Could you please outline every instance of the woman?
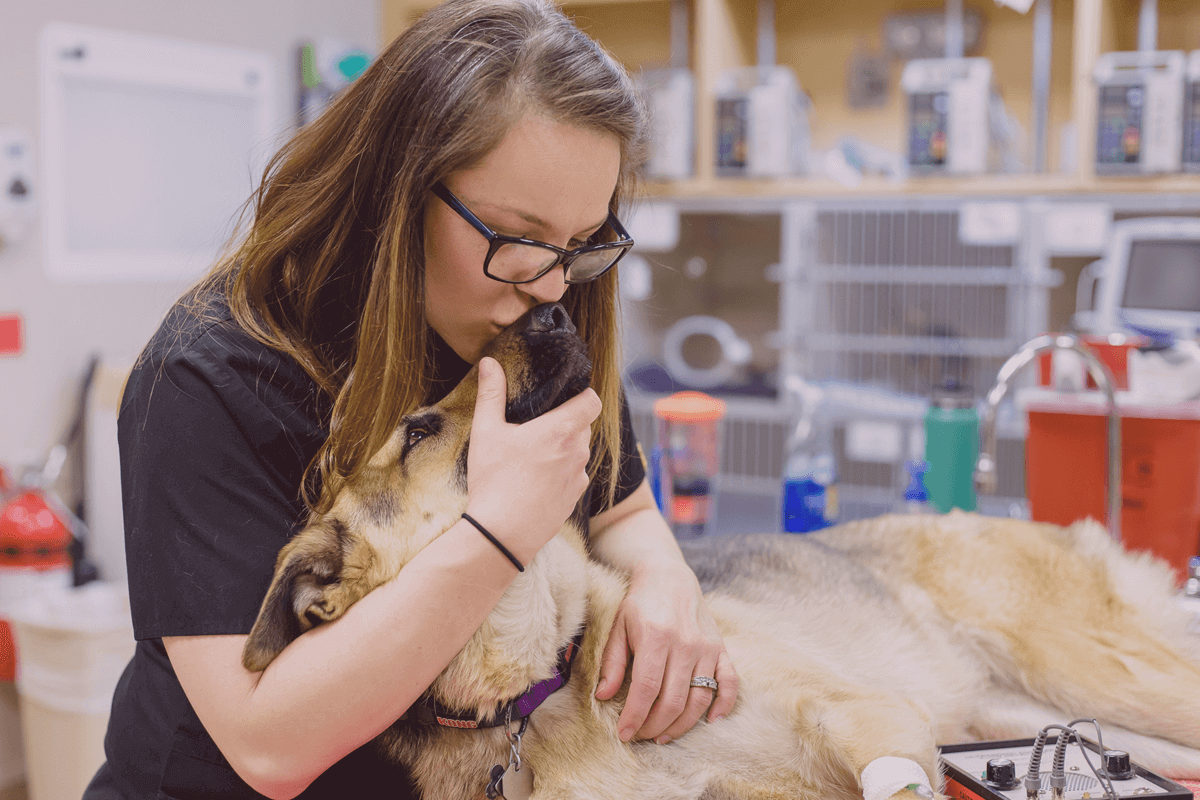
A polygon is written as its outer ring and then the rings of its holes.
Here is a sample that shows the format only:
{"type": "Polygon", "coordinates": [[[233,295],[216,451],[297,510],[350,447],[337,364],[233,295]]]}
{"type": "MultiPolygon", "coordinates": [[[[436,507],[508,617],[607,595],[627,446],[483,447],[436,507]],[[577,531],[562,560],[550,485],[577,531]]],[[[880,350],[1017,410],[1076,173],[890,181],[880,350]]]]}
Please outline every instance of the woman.
{"type": "Polygon", "coordinates": [[[549,4],[538,0],[453,0],[426,15],[392,45],[322,117],[297,134],[273,160],[257,195],[250,229],[207,279],[171,311],[129,380],[119,419],[131,599],[138,649],[117,690],[106,743],[107,760],[85,797],[416,797],[406,777],[363,746],[406,711],[477,629],[517,572],[503,551],[527,564],[585,495],[595,556],[631,572],[631,588],[606,648],[598,698],[613,697],[630,667],[632,684],[620,721],[622,738],[671,739],[732,709],[738,682],[713,622],[645,483],[619,383],[613,263],[627,247],[576,248],[622,241],[617,209],[630,192],[644,142],[644,111],[624,71],[549,4]],[[353,606],[345,616],[299,637],[261,674],[241,667],[241,650],[271,576],[275,555],[311,511],[325,510],[407,411],[443,396],[475,362],[480,362],[479,396],[468,463],[468,512],[502,544],[497,547],[464,519],[428,546],[396,578],[353,606]],[[510,425],[503,420],[504,372],[480,350],[533,304],[562,301],[588,345],[594,364],[593,387],[530,424],[510,425]],[[542,242],[514,251],[494,234],[542,242]]]}

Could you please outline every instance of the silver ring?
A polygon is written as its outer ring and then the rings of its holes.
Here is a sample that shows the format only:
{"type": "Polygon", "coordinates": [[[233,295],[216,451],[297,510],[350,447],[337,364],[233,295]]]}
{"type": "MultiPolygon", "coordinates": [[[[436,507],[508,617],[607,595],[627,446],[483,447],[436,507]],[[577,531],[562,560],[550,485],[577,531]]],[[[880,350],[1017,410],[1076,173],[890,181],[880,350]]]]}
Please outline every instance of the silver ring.
{"type": "Polygon", "coordinates": [[[698,676],[692,678],[690,682],[690,687],[703,688],[707,688],[716,691],[718,688],[718,682],[712,677],[698,676]]]}

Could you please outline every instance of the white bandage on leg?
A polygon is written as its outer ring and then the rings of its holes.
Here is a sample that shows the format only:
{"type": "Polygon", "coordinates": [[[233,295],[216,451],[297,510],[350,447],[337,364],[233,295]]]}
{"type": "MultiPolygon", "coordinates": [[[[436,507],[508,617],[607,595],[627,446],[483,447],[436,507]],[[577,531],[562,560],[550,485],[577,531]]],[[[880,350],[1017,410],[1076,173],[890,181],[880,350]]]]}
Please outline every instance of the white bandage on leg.
{"type": "Polygon", "coordinates": [[[875,759],[861,773],[864,800],[886,800],[903,789],[913,787],[917,794],[928,797],[934,797],[929,778],[921,767],[915,762],[906,758],[888,756],[875,759]]]}

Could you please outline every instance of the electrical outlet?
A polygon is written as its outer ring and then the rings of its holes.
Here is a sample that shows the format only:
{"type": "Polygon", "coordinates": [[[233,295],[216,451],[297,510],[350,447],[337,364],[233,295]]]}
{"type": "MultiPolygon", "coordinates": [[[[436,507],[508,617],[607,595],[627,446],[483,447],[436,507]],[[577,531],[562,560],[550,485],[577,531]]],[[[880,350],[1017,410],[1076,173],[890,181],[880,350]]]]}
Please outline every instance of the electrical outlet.
{"type": "Polygon", "coordinates": [[[0,128],[0,248],[19,242],[28,234],[35,205],[32,144],[29,135],[24,131],[13,128],[0,128]]]}

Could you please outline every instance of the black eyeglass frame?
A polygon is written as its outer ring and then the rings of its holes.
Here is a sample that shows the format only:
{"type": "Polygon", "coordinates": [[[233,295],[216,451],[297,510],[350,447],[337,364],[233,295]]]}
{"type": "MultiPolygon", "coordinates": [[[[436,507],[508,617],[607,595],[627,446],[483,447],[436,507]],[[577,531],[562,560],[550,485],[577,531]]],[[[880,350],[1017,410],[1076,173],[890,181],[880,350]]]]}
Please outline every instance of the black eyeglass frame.
{"type": "Polygon", "coordinates": [[[504,235],[494,232],[464,205],[442,182],[438,181],[430,190],[488,240],[489,248],[484,260],[484,275],[499,282],[514,284],[532,283],[560,265],[564,265],[564,279],[567,284],[583,284],[597,279],[613,268],[635,243],[633,239],[613,213],[609,212],[606,222],[621,238],[616,241],[586,245],[571,250],[567,250],[542,241],[504,235]],[[499,248],[506,244],[518,244],[543,248],[556,253],[558,258],[533,277],[523,280],[509,280],[490,274],[489,267],[492,257],[499,248]],[[572,281],[569,277],[569,267],[576,258],[587,253],[623,248],[625,252],[620,253],[611,263],[598,273],[582,281],[572,281]]]}

